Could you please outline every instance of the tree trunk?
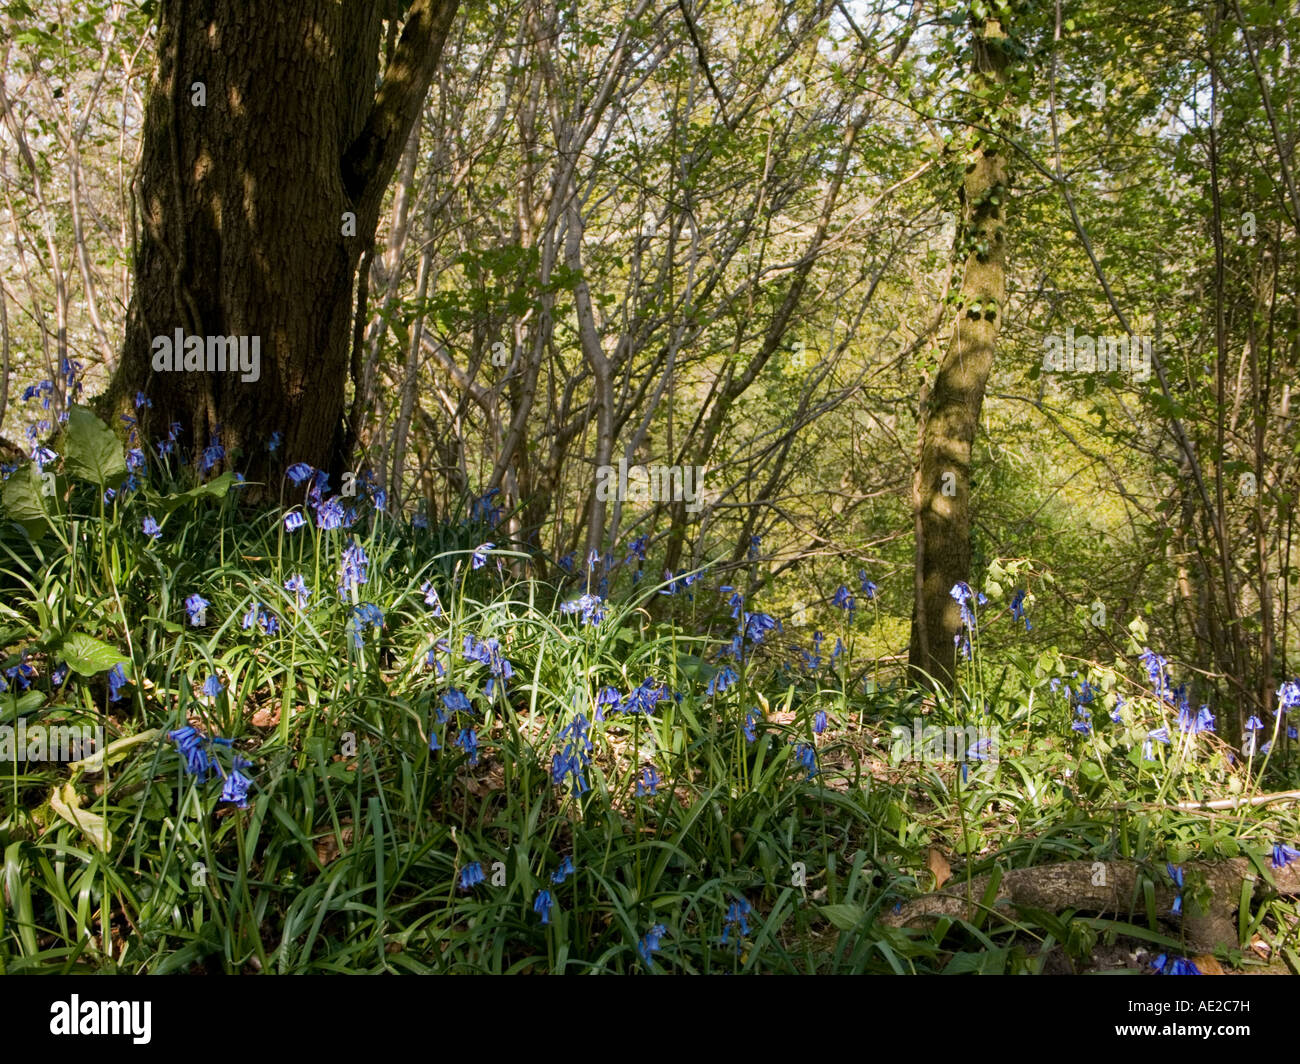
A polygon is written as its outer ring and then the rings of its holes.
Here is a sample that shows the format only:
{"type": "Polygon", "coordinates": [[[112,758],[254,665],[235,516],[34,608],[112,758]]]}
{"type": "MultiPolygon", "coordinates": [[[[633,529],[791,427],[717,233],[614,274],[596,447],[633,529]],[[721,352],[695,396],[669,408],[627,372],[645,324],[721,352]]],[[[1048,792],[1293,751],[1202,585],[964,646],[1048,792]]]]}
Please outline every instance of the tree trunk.
{"type": "Polygon", "coordinates": [[[182,424],[182,442],[197,451],[219,436],[229,463],[273,494],[282,465],[301,460],[336,473],[343,467],[345,384],[348,376],[355,276],[360,256],[373,239],[383,196],[421,107],[457,6],[457,0],[414,0],[381,86],[376,92],[383,0],[309,0],[289,6],[276,0],[166,0],[160,6],[158,73],[147,103],[137,187],[142,227],[122,358],[106,400],[109,412],[129,411],[137,390],[152,399],[149,421],[156,439],[172,421],[182,424]],[[179,329],[185,337],[248,337],[248,355],[240,369],[214,369],[214,344],[205,342],[203,365],[177,371],[161,358],[155,337],[173,338],[179,329]],[[278,430],[285,445],[272,456],[266,442],[278,430]]]}
{"type": "Polygon", "coordinates": [[[965,263],[957,321],[949,346],[931,387],[914,500],[917,510],[916,564],[919,578],[912,622],[909,663],[917,677],[950,688],[955,676],[956,645],[961,625],[959,607],[950,593],[956,583],[969,580],[971,559],[970,470],[972,447],[987,382],[991,370],[1005,302],[1005,212],[1008,182],[1008,161],[994,130],[1007,121],[1002,103],[1007,86],[1005,37],[997,20],[990,19],[975,27],[973,75],[975,93],[986,105],[972,128],[973,144],[962,190],[965,263]]]}

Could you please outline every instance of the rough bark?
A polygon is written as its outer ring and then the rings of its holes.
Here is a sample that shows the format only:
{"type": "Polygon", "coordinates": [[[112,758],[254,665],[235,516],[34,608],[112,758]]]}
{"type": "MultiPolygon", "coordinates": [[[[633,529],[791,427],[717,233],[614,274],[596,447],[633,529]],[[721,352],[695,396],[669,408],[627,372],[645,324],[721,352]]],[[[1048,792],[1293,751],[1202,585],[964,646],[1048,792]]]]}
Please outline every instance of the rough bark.
{"type": "Polygon", "coordinates": [[[129,410],[136,391],[144,391],[154,403],[148,417],[155,436],[173,421],[182,424],[185,445],[201,449],[218,432],[232,462],[253,480],[273,483],[283,463],[303,461],[338,472],[342,467],[344,395],[349,365],[354,284],[359,258],[372,241],[382,201],[440,58],[458,0],[414,0],[384,79],[376,93],[384,3],[310,0],[295,4],[241,0],[168,0],[159,6],[158,71],[147,104],[137,185],[141,221],[135,279],[122,356],[104,405],[111,411],[129,410]],[[151,341],[178,329],[187,335],[260,337],[260,377],[250,382],[231,372],[154,372],[151,341]],[[285,444],[276,456],[268,454],[267,439],[278,429],[285,444]],[[196,105],[196,82],[203,85],[205,105],[196,105]],[[345,214],[355,215],[355,233],[345,223],[345,214]]]}

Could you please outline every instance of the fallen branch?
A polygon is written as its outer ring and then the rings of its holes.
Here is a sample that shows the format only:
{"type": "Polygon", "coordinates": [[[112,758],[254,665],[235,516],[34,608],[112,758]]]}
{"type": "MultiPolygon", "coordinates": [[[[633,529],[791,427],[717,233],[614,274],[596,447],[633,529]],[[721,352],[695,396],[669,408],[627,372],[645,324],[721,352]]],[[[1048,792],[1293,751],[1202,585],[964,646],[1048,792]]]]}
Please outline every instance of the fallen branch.
{"type": "MultiPolygon", "coordinates": [[[[1106,915],[1124,915],[1145,912],[1143,880],[1152,880],[1156,911],[1168,920],[1179,893],[1163,871],[1153,876],[1150,868],[1133,861],[1075,861],[1004,871],[991,905],[1056,912],[1067,909],[1106,915]]],[[[1235,915],[1244,881],[1259,879],[1257,870],[1248,858],[1240,857],[1221,862],[1184,865],[1183,929],[1190,949],[1202,951],[1238,946],[1235,915]],[[1209,888],[1208,911],[1199,911],[1195,899],[1199,879],[1209,888]]],[[[905,903],[898,912],[887,914],[882,921],[886,926],[907,926],[944,917],[971,920],[982,907],[993,875],[985,874],[905,903]]],[[[1280,869],[1270,869],[1271,887],[1281,894],[1300,894],[1300,861],[1280,869]]]]}

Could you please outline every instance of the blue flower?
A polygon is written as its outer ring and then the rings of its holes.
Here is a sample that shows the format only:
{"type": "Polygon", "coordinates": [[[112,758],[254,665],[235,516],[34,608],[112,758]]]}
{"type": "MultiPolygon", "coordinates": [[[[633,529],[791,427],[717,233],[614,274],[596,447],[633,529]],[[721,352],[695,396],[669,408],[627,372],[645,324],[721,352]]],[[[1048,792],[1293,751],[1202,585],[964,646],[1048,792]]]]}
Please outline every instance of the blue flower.
{"type": "Polygon", "coordinates": [[[1142,662],[1148,674],[1149,680],[1155,693],[1158,698],[1166,696],[1170,688],[1170,682],[1166,672],[1167,660],[1146,647],[1140,657],[1142,662]]]}
{"type": "Polygon", "coordinates": [[[128,683],[123,664],[119,662],[110,671],[108,675],[109,697],[112,702],[121,701],[122,697],[120,693],[122,687],[128,683]]]}
{"type": "Polygon", "coordinates": [[[472,569],[477,570],[481,568],[486,564],[488,552],[495,548],[495,544],[491,542],[487,542],[478,546],[472,553],[471,559],[472,569]]]}
{"type": "Polygon", "coordinates": [[[297,607],[301,609],[305,607],[311,593],[305,582],[303,574],[294,574],[283,584],[286,590],[294,593],[297,607]]]}
{"type": "Polygon", "coordinates": [[[794,753],[795,763],[807,770],[807,780],[811,781],[819,771],[816,764],[816,752],[814,747],[806,743],[799,743],[795,748],[794,753]]]}
{"type": "Polygon", "coordinates": [[[184,760],[186,771],[202,781],[206,779],[213,767],[206,750],[207,738],[191,726],[186,726],[168,733],[168,738],[175,742],[179,752],[184,760]]]}
{"type": "Polygon", "coordinates": [[[855,601],[844,585],[840,585],[834,593],[832,599],[832,603],[841,609],[846,610],[851,614],[855,611],[856,607],[855,601]]]}
{"type": "Polygon", "coordinates": [[[368,582],[368,568],[369,560],[363,549],[352,540],[344,550],[340,564],[340,578],[339,591],[341,595],[368,582]]]}
{"type": "Polygon", "coordinates": [[[1010,606],[1014,620],[1023,621],[1026,631],[1032,630],[1032,626],[1024,612],[1024,602],[1026,594],[1025,589],[1017,589],[1014,594],[1010,606]]]}
{"type": "Polygon", "coordinates": [[[583,625],[597,625],[602,621],[606,613],[606,609],[602,607],[603,600],[598,596],[586,592],[578,598],[560,605],[560,612],[566,614],[581,613],[583,625]]]}
{"type": "Polygon", "coordinates": [[[1300,680],[1291,680],[1282,684],[1277,693],[1279,704],[1278,712],[1283,713],[1300,705],[1300,680]]]}
{"type": "Polygon", "coordinates": [[[545,925],[550,923],[550,910],[553,904],[552,897],[549,890],[545,889],[539,890],[533,905],[533,911],[539,914],[541,924],[545,925]]]}
{"type": "Polygon", "coordinates": [[[1144,740],[1143,751],[1143,760],[1155,760],[1152,744],[1153,742],[1159,742],[1165,745],[1170,745],[1170,735],[1167,727],[1162,726],[1149,732],[1144,740]]]}
{"type": "Polygon", "coordinates": [[[5,675],[14,680],[21,690],[26,691],[30,686],[31,680],[36,677],[36,670],[26,660],[26,652],[18,664],[5,670],[5,675]]]}
{"type": "Polygon", "coordinates": [[[1262,729],[1265,727],[1262,721],[1256,716],[1252,714],[1248,719],[1245,725],[1245,728],[1250,731],[1257,731],[1262,729]]]}
{"type": "Polygon", "coordinates": [[[1166,975],[1198,975],[1202,974],[1192,961],[1181,957],[1169,957],[1165,954],[1161,954],[1149,965],[1156,970],[1157,974],[1166,975]]]}
{"type": "Polygon", "coordinates": [[[428,745],[429,751],[436,751],[441,749],[441,745],[435,732],[431,728],[428,745]]]}
{"type": "Polygon", "coordinates": [[[240,626],[242,630],[248,630],[256,624],[258,619],[258,613],[261,607],[259,602],[254,601],[242,618],[240,626]]]}
{"type": "Polygon", "coordinates": [[[627,695],[624,700],[623,711],[635,714],[652,714],[657,703],[667,696],[666,688],[658,684],[651,678],[647,678],[642,684],[627,695]]]}
{"type": "Polygon", "coordinates": [[[283,442],[283,433],[276,429],[271,435],[268,440],[267,444],[268,452],[274,454],[280,448],[283,442]]]}
{"type": "Polygon", "coordinates": [[[974,630],[976,623],[976,618],[970,607],[974,595],[968,584],[963,581],[958,581],[950,591],[950,595],[959,605],[962,623],[967,629],[974,630]]]}
{"type": "Polygon", "coordinates": [[[332,497],[316,508],[316,523],[319,530],[334,530],[351,523],[347,520],[348,516],[337,497],[332,497]]]}
{"type": "Polygon", "coordinates": [[[723,693],[730,686],[738,680],[738,674],[729,667],[724,667],[710,679],[706,692],[710,696],[723,693]]]}
{"type": "Polygon", "coordinates": [[[264,633],[268,635],[274,635],[281,629],[277,617],[272,613],[265,610],[259,611],[258,622],[264,633]]]}
{"type": "Polygon", "coordinates": [[[207,474],[226,456],[224,448],[214,434],[213,441],[202,451],[198,465],[198,471],[202,474],[207,474]]]}
{"type": "Polygon", "coordinates": [[[562,859],[556,870],[552,872],[551,877],[552,884],[562,884],[567,878],[567,877],[575,872],[575,867],[571,857],[566,854],[562,859]]]}
{"type": "Polygon", "coordinates": [[[252,781],[242,773],[242,769],[250,767],[251,762],[235,756],[232,769],[225,779],[220,798],[221,802],[232,802],[242,809],[247,808],[247,793],[252,781]]]}
{"type": "Polygon", "coordinates": [[[384,623],[384,615],[378,607],[370,603],[360,603],[353,608],[353,616],[350,623],[350,632],[354,647],[360,649],[364,644],[363,628],[368,625],[377,628],[382,628],[384,623]]]}
{"type": "Polygon", "coordinates": [[[200,626],[205,623],[205,615],[206,607],[211,604],[199,594],[195,593],[187,597],[184,602],[184,607],[189,619],[191,626],[200,626]]]}
{"type": "Polygon", "coordinates": [[[304,481],[313,476],[315,470],[309,464],[300,462],[292,465],[286,470],[286,475],[295,486],[301,485],[304,481]]]}
{"type": "Polygon", "coordinates": [[[462,729],[455,743],[468,755],[470,766],[476,766],[479,761],[479,751],[476,731],[472,728],[462,729]]]}
{"type": "Polygon", "coordinates": [[[656,795],[661,779],[655,768],[648,764],[642,767],[639,780],[636,785],[635,793],[637,797],[656,795]]]}
{"type": "Polygon", "coordinates": [[[202,686],[202,693],[208,697],[216,699],[223,692],[224,688],[220,680],[216,675],[210,675],[204,682],[202,686]]]}
{"type": "Polygon", "coordinates": [[[1281,843],[1276,843],[1272,850],[1272,867],[1279,870],[1300,858],[1300,851],[1288,845],[1281,843]]]}
{"type": "MultiPolygon", "coordinates": [[[[724,929],[721,939],[722,944],[727,944],[730,933],[733,927],[737,928],[741,937],[748,936],[751,932],[746,918],[752,910],[750,903],[744,898],[731,902],[726,915],[724,929]]],[[[737,948],[741,945],[738,941],[737,948]]]]}
{"type": "Polygon", "coordinates": [[[1206,705],[1201,706],[1194,718],[1191,714],[1190,704],[1183,700],[1178,717],[1178,723],[1180,731],[1194,735],[1204,731],[1214,732],[1214,718],[1206,705]]]}
{"type": "Polygon", "coordinates": [[[437,591],[430,582],[426,581],[422,585],[421,590],[424,594],[424,602],[432,609],[432,616],[437,617],[442,616],[443,610],[437,591]]]}
{"type": "Polygon", "coordinates": [[[462,870],[460,876],[460,890],[467,891],[485,881],[486,877],[484,873],[480,862],[475,861],[465,866],[462,870]]]}
{"type": "Polygon", "coordinates": [[[745,637],[754,645],[759,645],[770,631],[783,629],[781,623],[773,617],[764,613],[745,613],[743,627],[745,637]]]}
{"type": "Polygon", "coordinates": [[[160,538],[161,534],[160,526],[152,516],[147,516],[143,519],[142,526],[142,530],[144,534],[154,539],[160,538]]]}
{"type": "Polygon", "coordinates": [[[606,707],[611,707],[609,712],[618,712],[621,704],[619,692],[613,687],[607,686],[602,688],[597,697],[596,702],[595,719],[600,722],[605,720],[604,712],[606,707]]]}
{"type": "Polygon", "coordinates": [[[137,391],[134,400],[134,407],[138,410],[143,407],[152,408],[153,406],[152,400],[147,397],[145,393],[141,391],[137,391]]]}
{"type": "Polygon", "coordinates": [[[742,730],[748,744],[756,741],[755,724],[763,719],[763,714],[757,707],[753,707],[747,712],[744,725],[742,730]]]}
{"type": "Polygon", "coordinates": [[[813,730],[816,735],[820,735],[824,733],[828,724],[827,713],[823,710],[819,710],[815,715],[813,725],[813,730]]]}
{"type": "Polygon", "coordinates": [[[143,468],[146,461],[144,452],[138,448],[129,448],[126,453],[126,464],[129,471],[137,471],[143,468]]]}
{"type": "Polygon", "coordinates": [[[861,590],[865,598],[869,601],[873,600],[876,596],[878,592],[878,585],[868,579],[864,570],[859,570],[859,578],[861,590]]]}
{"type": "Polygon", "coordinates": [[[441,698],[444,705],[450,712],[473,712],[472,704],[464,693],[459,689],[451,688],[441,698]]]}
{"type": "Polygon", "coordinates": [[[1166,869],[1171,879],[1178,889],[1178,893],[1171,910],[1174,913],[1181,913],[1182,901],[1182,893],[1184,885],[1184,874],[1182,868],[1171,863],[1166,863],[1166,869]]]}
{"type": "Polygon", "coordinates": [[[662,937],[666,934],[666,927],[661,924],[654,924],[638,943],[638,951],[647,968],[653,969],[653,953],[659,950],[662,937]]]}
{"type": "Polygon", "coordinates": [[[295,510],[287,513],[284,518],[284,527],[287,532],[292,532],[302,527],[306,524],[306,518],[299,512],[295,510]]]}

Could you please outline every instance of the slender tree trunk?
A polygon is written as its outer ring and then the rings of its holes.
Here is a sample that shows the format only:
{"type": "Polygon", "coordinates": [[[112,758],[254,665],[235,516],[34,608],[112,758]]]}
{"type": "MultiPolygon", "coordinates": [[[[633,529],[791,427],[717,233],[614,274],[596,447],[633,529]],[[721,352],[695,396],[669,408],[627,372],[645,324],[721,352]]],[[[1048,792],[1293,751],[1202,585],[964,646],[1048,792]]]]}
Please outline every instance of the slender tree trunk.
{"type": "Polygon", "coordinates": [[[970,471],[972,448],[987,381],[991,372],[1005,303],[1005,223],[1009,179],[1008,160],[996,136],[986,131],[1006,120],[1002,100],[1007,84],[1005,38],[998,20],[990,19],[975,27],[973,75],[975,93],[985,100],[985,111],[979,116],[962,189],[965,263],[958,317],[949,346],[932,384],[925,420],[915,500],[918,509],[916,559],[919,578],[912,623],[909,663],[915,674],[949,688],[955,676],[956,645],[961,625],[959,607],[950,593],[956,583],[969,580],[971,559],[970,471]]]}

